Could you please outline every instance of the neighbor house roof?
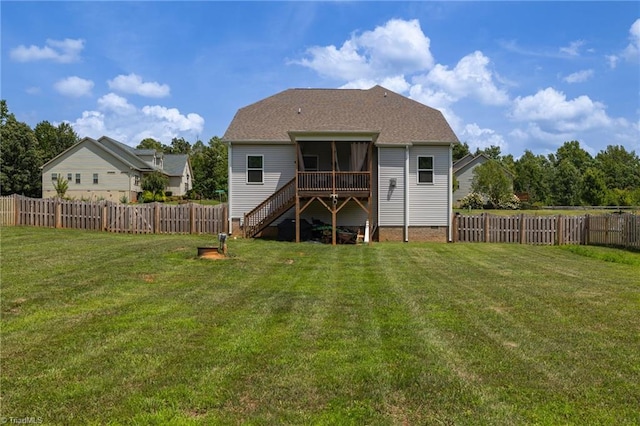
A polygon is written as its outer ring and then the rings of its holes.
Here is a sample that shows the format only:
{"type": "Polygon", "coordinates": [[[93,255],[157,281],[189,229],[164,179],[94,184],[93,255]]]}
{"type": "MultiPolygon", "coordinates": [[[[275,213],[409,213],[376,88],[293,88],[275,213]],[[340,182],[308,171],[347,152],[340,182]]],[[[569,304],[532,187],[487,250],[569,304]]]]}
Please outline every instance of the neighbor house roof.
{"type": "Polygon", "coordinates": [[[183,173],[188,161],[188,155],[184,154],[165,154],[163,164],[163,170],[167,175],[174,176],[182,176],[183,173]]]}
{"type": "MultiPolygon", "coordinates": [[[[453,165],[453,174],[459,175],[474,165],[482,164],[488,161],[492,161],[492,159],[482,152],[481,154],[476,155],[468,154],[463,157],[457,161],[453,165]]],[[[512,172],[501,164],[499,163],[501,167],[509,176],[513,178],[514,176],[512,172]]]]}
{"type": "Polygon", "coordinates": [[[356,89],[289,89],[238,110],[223,138],[226,141],[291,141],[290,133],[349,133],[360,132],[377,134],[377,144],[400,144],[422,142],[459,142],[456,136],[440,111],[378,86],[366,90],[356,89]]]}

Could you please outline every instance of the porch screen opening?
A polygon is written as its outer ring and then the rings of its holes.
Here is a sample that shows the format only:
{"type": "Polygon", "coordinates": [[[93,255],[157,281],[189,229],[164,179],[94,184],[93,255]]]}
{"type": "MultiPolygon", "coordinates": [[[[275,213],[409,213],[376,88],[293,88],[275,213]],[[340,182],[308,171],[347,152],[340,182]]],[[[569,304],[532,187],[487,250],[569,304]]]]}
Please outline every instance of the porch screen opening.
{"type": "Polygon", "coordinates": [[[303,158],[304,170],[307,171],[318,171],[318,156],[308,155],[304,155],[303,158]]]}
{"type": "Polygon", "coordinates": [[[247,155],[247,183],[263,183],[263,174],[264,170],[263,161],[263,155],[247,155]]]}

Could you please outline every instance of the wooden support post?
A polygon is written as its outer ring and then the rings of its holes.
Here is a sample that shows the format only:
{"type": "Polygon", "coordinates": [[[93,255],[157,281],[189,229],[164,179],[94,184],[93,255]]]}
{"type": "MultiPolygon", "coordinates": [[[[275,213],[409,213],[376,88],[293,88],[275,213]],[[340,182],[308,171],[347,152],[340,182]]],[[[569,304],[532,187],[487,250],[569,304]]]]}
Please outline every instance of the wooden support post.
{"type": "Polygon", "coordinates": [[[16,226],[20,225],[20,208],[21,210],[20,196],[16,194],[14,194],[14,226],[16,226]]]}
{"type": "MultiPolygon", "coordinates": [[[[337,212],[337,204],[333,203],[332,214],[332,245],[336,245],[336,232],[337,212]]],[[[332,202],[334,201],[333,199],[332,202]]]]}
{"type": "Polygon", "coordinates": [[[300,233],[300,198],[297,193],[297,189],[296,187],[295,208],[295,233],[296,243],[299,243],[301,238],[300,233]]]}

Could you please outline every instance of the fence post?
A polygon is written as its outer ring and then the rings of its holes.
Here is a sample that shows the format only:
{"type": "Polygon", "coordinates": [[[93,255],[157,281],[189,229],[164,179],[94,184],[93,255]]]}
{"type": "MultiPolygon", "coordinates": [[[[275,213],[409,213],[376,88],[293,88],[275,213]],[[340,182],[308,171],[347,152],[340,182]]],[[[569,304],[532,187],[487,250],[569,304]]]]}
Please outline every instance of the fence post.
{"type": "Polygon", "coordinates": [[[62,209],[61,204],[61,200],[58,198],[56,198],[55,205],[55,228],[59,229],[62,228],[61,211],[62,209]]]}
{"type": "Polygon", "coordinates": [[[524,238],[525,233],[524,232],[525,227],[524,226],[525,219],[523,214],[522,212],[519,216],[519,242],[520,244],[524,244],[525,243],[524,238]]]}
{"type": "Polygon", "coordinates": [[[19,201],[19,197],[21,197],[17,194],[14,194],[14,225],[16,226],[20,225],[20,209],[21,207],[19,201]]]}
{"type": "Polygon", "coordinates": [[[589,245],[590,243],[590,215],[586,213],[584,222],[583,241],[583,245],[589,245]]]}
{"type": "Polygon", "coordinates": [[[161,233],[159,232],[160,228],[160,207],[158,202],[154,202],[153,204],[154,208],[154,223],[153,232],[156,234],[161,233]]]}
{"type": "Polygon", "coordinates": [[[452,219],[452,242],[456,243],[458,236],[458,214],[454,212],[452,219]]]}
{"type": "Polygon", "coordinates": [[[487,213],[483,213],[484,219],[484,227],[483,231],[484,235],[483,234],[484,240],[484,242],[489,242],[489,216],[487,213]]]}
{"type": "Polygon", "coordinates": [[[223,221],[221,228],[222,231],[228,234],[230,230],[229,227],[228,212],[229,214],[228,207],[228,202],[224,204],[222,213],[223,221]]]}
{"type": "Polygon", "coordinates": [[[190,223],[190,234],[194,234],[196,233],[195,214],[195,205],[192,201],[189,205],[190,205],[190,217],[189,215],[190,223]]]}
{"type": "Polygon", "coordinates": [[[108,212],[107,203],[103,201],[102,212],[102,218],[101,229],[104,231],[108,231],[108,212]]]}
{"type": "Polygon", "coordinates": [[[558,215],[556,219],[556,233],[557,233],[556,237],[557,245],[563,245],[564,243],[564,237],[563,233],[564,233],[563,219],[562,215],[558,215]]]}

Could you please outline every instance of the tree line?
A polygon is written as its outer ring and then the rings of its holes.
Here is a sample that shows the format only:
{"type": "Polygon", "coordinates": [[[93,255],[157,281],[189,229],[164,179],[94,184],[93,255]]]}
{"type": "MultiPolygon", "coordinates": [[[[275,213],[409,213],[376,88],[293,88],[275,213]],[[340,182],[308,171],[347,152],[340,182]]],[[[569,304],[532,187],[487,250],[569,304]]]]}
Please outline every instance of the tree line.
{"type": "MultiPolygon", "coordinates": [[[[567,141],[554,154],[537,155],[527,149],[519,159],[514,159],[513,154],[503,155],[499,147],[492,146],[483,150],[476,150],[475,155],[483,153],[509,172],[512,177],[512,190],[516,193],[527,193],[531,204],[576,206],[581,205],[600,205],[619,206],[640,205],[640,159],[634,151],[627,151],[622,145],[610,145],[593,157],[581,147],[579,141],[567,141]]],[[[39,122],[33,130],[25,123],[19,121],[9,111],[5,100],[0,100],[0,195],[7,195],[15,193],[37,198],[42,196],[41,166],[80,140],[78,136],[68,122],[55,126],[47,121],[39,122]]],[[[189,154],[192,171],[193,188],[189,196],[193,198],[214,199],[222,198],[228,191],[228,171],[227,146],[215,135],[206,144],[199,140],[192,144],[181,137],[175,138],[167,145],[150,138],[142,140],[135,148],[142,149],[153,149],[169,154],[189,154]]],[[[470,153],[468,143],[454,146],[453,156],[454,162],[470,153]]],[[[482,178],[490,185],[496,186],[489,172],[482,178]]]]}
{"type": "MultiPolygon", "coordinates": [[[[527,149],[517,161],[511,154],[502,155],[499,147],[492,146],[483,150],[476,150],[474,156],[482,153],[494,161],[486,163],[476,176],[478,182],[496,182],[502,178],[497,175],[495,164],[500,165],[512,175],[513,192],[528,195],[530,205],[575,206],[585,205],[594,206],[640,206],[640,157],[633,151],[627,151],[623,145],[610,145],[593,156],[581,147],[579,141],[566,141],[555,153],[544,155],[537,155],[527,149]]],[[[454,147],[454,162],[470,153],[467,142],[454,147]]]]}
{"type": "MultiPolygon", "coordinates": [[[[28,124],[18,121],[8,108],[6,100],[0,100],[0,195],[19,194],[39,199],[42,195],[42,183],[41,166],[81,140],[69,123],[62,123],[56,126],[47,121],[40,122],[32,129],[28,124]]],[[[227,146],[215,135],[207,144],[199,140],[192,145],[183,138],[174,138],[167,146],[153,139],[143,139],[136,148],[141,149],[153,149],[169,154],[185,154],[189,155],[193,176],[192,175],[193,188],[189,195],[194,198],[217,199],[223,198],[228,189],[227,170],[227,146]]]]}

